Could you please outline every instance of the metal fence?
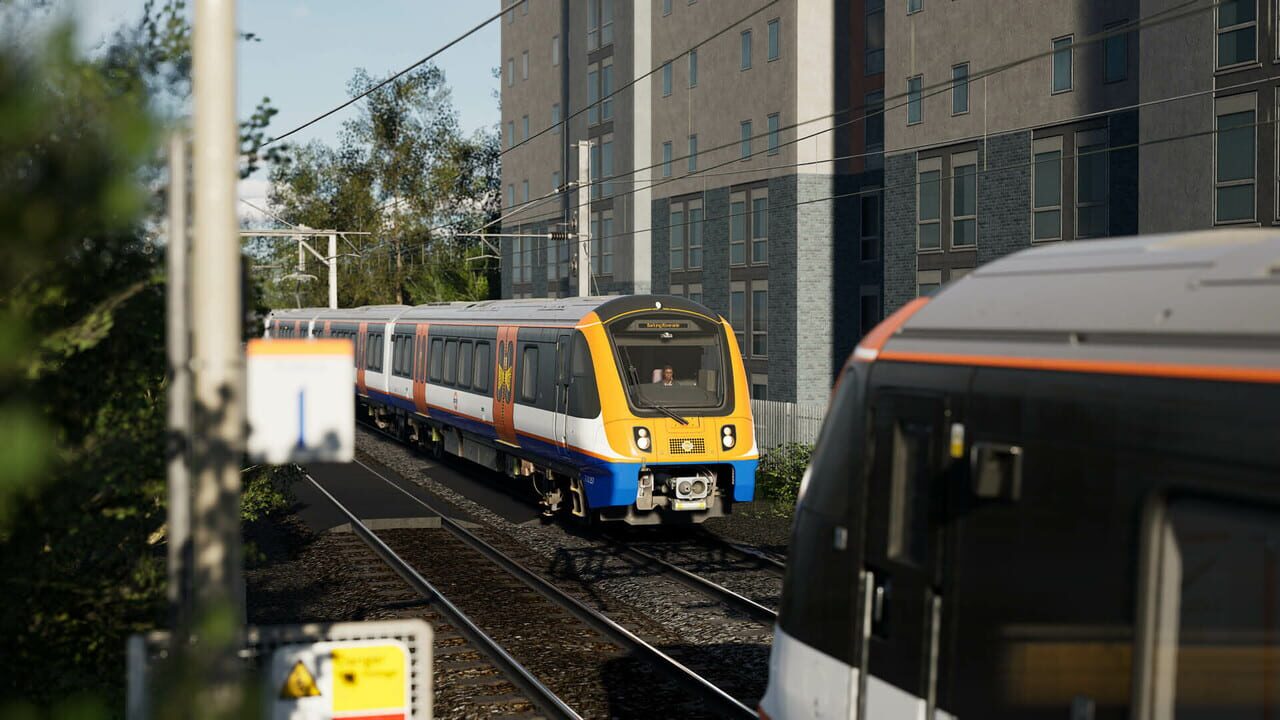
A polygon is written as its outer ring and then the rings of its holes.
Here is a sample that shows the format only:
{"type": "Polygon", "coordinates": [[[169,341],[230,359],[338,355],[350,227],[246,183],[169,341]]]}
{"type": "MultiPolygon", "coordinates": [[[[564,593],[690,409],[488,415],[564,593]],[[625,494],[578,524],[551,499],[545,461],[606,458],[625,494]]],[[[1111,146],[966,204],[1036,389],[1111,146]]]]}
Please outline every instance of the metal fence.
{"type": "Polygon", "coordinates": [[[789,442],[814,443],[818,436],[826,411],[826,405],[822,403],[793,403],[753,399],[751,402],[758,448],[762,452],[789,442]]]}

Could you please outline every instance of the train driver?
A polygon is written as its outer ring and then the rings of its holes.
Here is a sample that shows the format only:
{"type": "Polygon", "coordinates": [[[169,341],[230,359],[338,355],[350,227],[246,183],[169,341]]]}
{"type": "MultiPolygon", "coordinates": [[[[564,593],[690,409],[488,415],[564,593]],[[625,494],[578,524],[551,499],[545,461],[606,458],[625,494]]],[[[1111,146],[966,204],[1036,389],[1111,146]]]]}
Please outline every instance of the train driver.
{"type": "Polygon", "coordinates": [[[672,366],[667,365],[663,367],[662,374],[662,386],[674,386],[674,372],[672,366]]]}

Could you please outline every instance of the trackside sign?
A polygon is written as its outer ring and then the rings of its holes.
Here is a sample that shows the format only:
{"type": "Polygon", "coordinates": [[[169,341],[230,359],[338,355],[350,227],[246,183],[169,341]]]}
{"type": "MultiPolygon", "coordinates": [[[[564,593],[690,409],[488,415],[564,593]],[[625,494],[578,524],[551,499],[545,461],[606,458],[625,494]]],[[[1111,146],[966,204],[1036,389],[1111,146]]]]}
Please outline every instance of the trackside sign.
{"type": "Polygon", "coordinates": [[[322,461],[351,462],[354,452],[354,362],[352,342],[344,339],[256,339],[249,342],[246,353],[248,432],[248,454],[253,462],[279,464],[322,461]]]}

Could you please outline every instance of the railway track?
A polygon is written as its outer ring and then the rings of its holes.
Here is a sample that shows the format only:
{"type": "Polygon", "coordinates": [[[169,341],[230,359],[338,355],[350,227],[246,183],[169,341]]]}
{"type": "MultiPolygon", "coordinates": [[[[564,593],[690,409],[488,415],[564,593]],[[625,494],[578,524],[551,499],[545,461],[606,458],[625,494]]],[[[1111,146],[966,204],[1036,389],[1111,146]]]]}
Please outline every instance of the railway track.
{"type": "MultiPolygon", "coordinates": [[[[356,460],[359,465],[429,513],[440,517],[440,527],[464,546],[487,559],[543,599],[587,626],[632,658],[637,658],[678,685],[686,696],[695,698],[716,717],[755,717],[755,713],[747,706],[688,667],[652,645],[608,616],[587,605],[537,573],[532,571],[462,525],[452,520],[431,503],[409,492],[376,470],[356,460]]],[[[405,566],[397,572],[403,577],[414,578],[413,584],[420,582],[429,586],[417,571],[410,567],[384,542],[343,507],[343,511],[352,521],[352,528],[365,527],[362,536],[386,562],[397,562],[405,566]]],[[[340,502],[328,492],[324,491],[331,501],[341,507],[340,502]]],[[[430,592],[439,597],[444,597],[432,587],[430,592]]],[[[538,688],[532,687],[528,692],[537,694],[538,688]]],[[[546,699],[536,703],[541,708],[546,699]]],[[[556,717],[576,717],[569,715],[556,715],[556,717]]]]}
{"type": "MultiPolygon", "coordinates": [[[[310,475],[305,477],[347,517],[352,531],[368,548],[438,612],[454,630],[481,654],[546,717],[558,720],[582,720],[581,716],[564,702],[532,673],[514,658],[496,641],[482,630],[458,607],[397,554],[343,504],[310,475]]],[[[507,703],[518,702],[519,698],[506,696],[497,698],[507,703]]],[[[456,644],[444,651],[447,656],[459,652],[456,644]]]]}

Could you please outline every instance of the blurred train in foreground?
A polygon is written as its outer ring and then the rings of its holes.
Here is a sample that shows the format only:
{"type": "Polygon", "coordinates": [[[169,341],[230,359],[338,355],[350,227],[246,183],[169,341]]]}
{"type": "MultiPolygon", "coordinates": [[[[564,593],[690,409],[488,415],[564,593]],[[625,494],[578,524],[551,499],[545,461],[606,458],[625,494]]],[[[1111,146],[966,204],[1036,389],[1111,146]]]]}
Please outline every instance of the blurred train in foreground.
{"type": "Polygon", "coordinates": [[[761,718],[1104,720],[1109,718],[1249,720],[1280,719],[1280,233],[1251,230],[1224,230],[1126,240],[1070,243],[1028,250],[985,266],[928,298],[915,299],[867,336],[844,369],[801,492],[761,718]]]}
{"type": "Polygon", "coordinates": [[[757,452],[746,377],[732,330],[724,319],[702,306],[670,295],[497,301],[424,305],[275,311],[266,319],[268,337],[347,337],[355,343],[357,401],[380,426],[411,442],[468,459],[514,477],[530,479],[549,511],[566,504],[573,515],[641,524],[697,522],[730,512],[733,503],[753,500],[757,452]]]}

